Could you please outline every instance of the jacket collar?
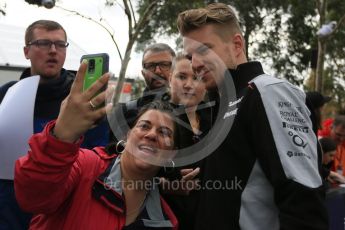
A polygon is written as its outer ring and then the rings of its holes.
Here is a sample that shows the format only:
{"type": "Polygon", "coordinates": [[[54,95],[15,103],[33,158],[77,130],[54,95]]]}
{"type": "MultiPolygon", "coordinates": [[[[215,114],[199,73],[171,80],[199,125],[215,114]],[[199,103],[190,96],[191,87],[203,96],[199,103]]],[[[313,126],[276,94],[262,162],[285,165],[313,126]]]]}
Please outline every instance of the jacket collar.
{"type": "MultiPolygon", "coordinates": [[[[125,200],[123,196],[122,186],[122,180],[120,162],[120,155],[114,159],[112,161],[104,172],[97,179],[94,184],[92,192],[93,197],[104,205],[121,215],[126,215],[126,209],[125,200]]],[[[139,225],[147,227],[159,228],[164,227],[174,227],[170,220],[166,216],[163,211],[161,202],[160,197],[158,184],[154,177],[152,181],[145,181],[145,184],[142,186],[146,186],[146,182],[151,185],[150,190],[143,205],[143,208],[135,225],[139,225]]]]}
{"type": "MultiPolygon", "coordinates": [[[[57,98],[61,98],[63,99],[69,94],[70,88],[73,82],[74,78],[74,74],[64,69],[62,69],[58,78],[49,80],[43,84],[39,84],[37,91],[37,93],[36,100],[43,101],[50,101],[57,98]]],[[[24,79],[32,76],[30,68],[26,68],[22,73],[20,79],[24,79]]]]}
{"type": "Polygon", "coordinates": [[[233,79],[235,87],[236,87],[236,91],[240,91],[247,87],[249,82],[253,79],[259,75],[264,74],[264,72],[262,66],[260,62],[254,61],[253,62],[249,62],[238,65],[236,69],[229,69],[229,71],[233,79]]]}

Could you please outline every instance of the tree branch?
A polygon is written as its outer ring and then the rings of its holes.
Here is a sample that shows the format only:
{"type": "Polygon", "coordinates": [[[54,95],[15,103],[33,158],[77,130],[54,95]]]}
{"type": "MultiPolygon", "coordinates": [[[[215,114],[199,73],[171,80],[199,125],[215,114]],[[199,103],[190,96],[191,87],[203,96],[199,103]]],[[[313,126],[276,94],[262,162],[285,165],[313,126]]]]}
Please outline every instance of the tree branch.
{"type": "Polygon", "coordinates": [[[133,8],[131,0],[129,0],[129,3],[132,14],[132,17],[134,21],[134,24],[138,24],[137,23],[135,15],[135,12],[133,8]]]}
{"type": "Polygon", "coordinates": [[[0,7],[0,13],[4,16],[6,16],[6,10],[5,12],[6,7],[6,3],[4,4],[0,7]]]}
{"type": "Polygon", "coordinates": [[[154,11],[154,8],[157,7],[158,2],[162,0],[155,0],[150,3],[150,4],[145,10],[143,14],[140,18],[138,22],[135,26],[134,28],[135,30],[133,36],[135,39],[137,38],[139,33],[143,27],[149,20],[151,16],[154,11]]]}
{"type": "Polygon", "coordinates": [[[122,62],[123,58],[120,51],[119,47],[115,39],[114,33],[111,32],[108,28],[98,21],[90,17],[83,15],[76,11],[67,9],[63,7],[59,6],[55,6],[55,8],[59,8],[63,10],[74,14],[88,20],[93,22],[100,26],[107,31],[113,42],[114,43],[118,53],[121,60],[122,62]]]}
{"type": "Polygon", "coordinates": [[[124,6],[125,7],[124,11],[127,16],[128,20],[128,34],[129,40],[131,40],[133,33],[132,35],[133,31],[133,24],[131,11],[129,6],[127,0],[123,0],[124,6]]]}
{"type": "Polygon", "coordinates": [[[321,2],[320,1],[322,0],[315,0],[317,9],[318,11],[319,16],[321,13],[321,2]]]}
{"type": "Polygon", "coordinates": [[[345,13],[338,22],[336,26],[333,31],[329,34],[329,36],[333,35],[340,27],[345,21],[345,13]]]}
{"type": "MultiPolygon", "coordinates": [[[[156,7],[159,0],[155,0],[150,3],[150,4],[145,10],[143,14],[140,18],[138,22],[133,26],[135,27],[128,30],[131,31],[131,34],[128,41],[125,53],[124,58],[121,64],[121,67],[119,76],[113,99],[113,105],[115,106],[118,102],[120,97],[123,84],[125,80],[125,76],[127,67],[130,60],[130,55],[134,44],[137,38],[139,33],[148,21],[151,15],[155,10],[155,6],[156,7]],[[132,34],[133,29],[134,29],[134,33],[132,34]]],[[[126,1],[128,0],[123,0],[126,7],[126,1]]],[[[127,14],[127,15],[130,19],[130,15],[127,14]]]]}

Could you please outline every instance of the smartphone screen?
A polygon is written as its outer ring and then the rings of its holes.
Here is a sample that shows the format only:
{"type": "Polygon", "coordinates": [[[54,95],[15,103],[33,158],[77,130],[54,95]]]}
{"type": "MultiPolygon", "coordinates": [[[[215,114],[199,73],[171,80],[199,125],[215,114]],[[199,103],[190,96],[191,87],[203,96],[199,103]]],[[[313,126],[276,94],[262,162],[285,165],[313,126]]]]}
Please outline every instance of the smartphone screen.
{"type": "Polygon", "coordinates": [[[98,79],[105,73],[109,71],[109,55],[105,53],[100,53],[96,54],[83,55],[80,60],[82,61],[86,59],[88,61],[88,65],[86,73],[84,78],[83,91],[87,89],[98,79]]]}

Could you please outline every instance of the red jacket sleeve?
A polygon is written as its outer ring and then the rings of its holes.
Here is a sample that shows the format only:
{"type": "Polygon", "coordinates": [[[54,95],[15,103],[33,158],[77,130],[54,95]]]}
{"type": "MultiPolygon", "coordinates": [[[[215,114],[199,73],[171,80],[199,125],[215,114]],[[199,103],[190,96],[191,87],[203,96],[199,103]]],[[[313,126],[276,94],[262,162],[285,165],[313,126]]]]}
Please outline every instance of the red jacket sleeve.
{"type": "Polygon", "coordinates": [[[80,174],[80,168],[78,164],[74,164],[78,156],[80,143],[82,142],[82,138],[76,143],[67,143],[57,140],[50,134],[50,130],[54,127],[55,122],[49,122],[42,132],[32,136],[29,141],[30,149],[27,155],[20,158],[16,161],[15,170],[15,176],[14,180],[16,197],[19,204],[23,210],[33,213],[50,213],[55,211],[67,198],[74,188],[78,181],[80,174]]]}

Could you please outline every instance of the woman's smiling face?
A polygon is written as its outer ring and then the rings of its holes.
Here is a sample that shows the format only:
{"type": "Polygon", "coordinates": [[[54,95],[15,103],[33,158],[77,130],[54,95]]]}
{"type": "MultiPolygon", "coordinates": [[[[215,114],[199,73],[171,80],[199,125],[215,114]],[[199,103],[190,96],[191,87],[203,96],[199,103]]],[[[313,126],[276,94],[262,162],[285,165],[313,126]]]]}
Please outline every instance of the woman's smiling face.
{"type": "Polygon", "coordinates": [[[125,151],[131,154],[133,157],[142,162],[141,164],[148,164],[148,162],[154,162],[163,163],[174,157],[173,151],[174,147],[174,134],[175,130],[173,118],[167,113],[156,110],[147,110],[144,114],[140,116],[135,125],[128,134],[127,138],[127,142],[126,146],[125,151]]]}

